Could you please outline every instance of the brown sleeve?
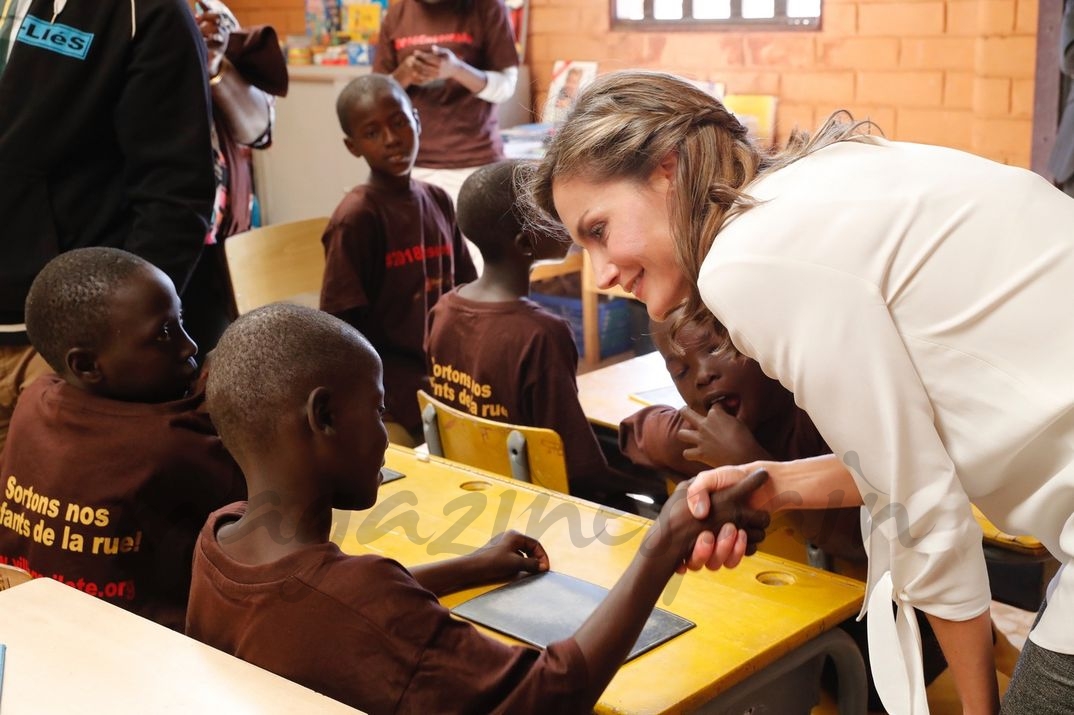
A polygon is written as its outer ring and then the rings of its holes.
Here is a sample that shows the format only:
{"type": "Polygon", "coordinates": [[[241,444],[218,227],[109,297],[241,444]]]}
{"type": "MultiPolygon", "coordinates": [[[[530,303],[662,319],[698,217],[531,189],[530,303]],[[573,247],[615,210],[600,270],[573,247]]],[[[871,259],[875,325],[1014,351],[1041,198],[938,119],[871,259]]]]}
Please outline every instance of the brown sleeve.
{"type": "Polygon", "coordinates": [[[711,467],[683,458],[683,450],[689,447],[676,436],[683,425],[683,420],[678,410],[667,405],[651,405],[622,420],[619,427],[619,446],[622,453],[635,464],[659,470],[672,471],[689,478],[711,467]]]}
{"type": "Polygon", "coordinates": [[[329,224],[322,238],[326,259],[320,299],[320,309],[338,316],[357,309],[366,308],[376,300],[383,275],[385,241],[383,237],[383,229],[374,211],[368,210],[367,204],[352,194],[346,197],[329,224]]]}

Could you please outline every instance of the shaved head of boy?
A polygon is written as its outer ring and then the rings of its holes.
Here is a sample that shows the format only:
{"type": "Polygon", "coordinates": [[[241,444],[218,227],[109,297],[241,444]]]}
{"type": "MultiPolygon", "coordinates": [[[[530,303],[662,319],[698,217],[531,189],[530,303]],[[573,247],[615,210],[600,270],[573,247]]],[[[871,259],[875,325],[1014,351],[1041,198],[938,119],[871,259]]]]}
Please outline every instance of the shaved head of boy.
{"type": "Polygon", "coordinates": [[[515,250],[521,250],[531,260],[562,259],[570,246],[568,234],[555,235],[546,231],[536,232],[525,224],[518,202],[518,186],[524,175],[533,169],[532,164],[517,160],[506,160],[479,168],[465,180],[460,190],[457,205],[457,222],[461,232],[478,247],[486,264],[501,261],[515,250]]]}
{"type": "Polygon", "coordinates": [[[51,260],[34,280],[26,301],[26,324],[31,343],[57,373],[74,386],[111,399],[152,403],[180,399],[189,389],[197,368],[194,358],[198,349],[182,327],[180,300],[170,279],[155,266],[131,253],[117,248],[91,247],[68,251],[51,260]]]}
{"type": "Polygon", "coordinates": [[[333,504],[339,508],[358,509],[370,506],[375,500],[387,437],[381,419],[383,401],[381,361],[368,341],[356,329],[323,311],[280,303],[261,308],[242,316],[229,327],[213,352],[207,382],[207,406],[223,442],[246,473],[251,500],[259,490],[291,488],[287,485],[269,483],[265,476],[281,470],[259,468],[265,465],[297,462],[307,466],[311,487],[333,495],[333,504]]]}

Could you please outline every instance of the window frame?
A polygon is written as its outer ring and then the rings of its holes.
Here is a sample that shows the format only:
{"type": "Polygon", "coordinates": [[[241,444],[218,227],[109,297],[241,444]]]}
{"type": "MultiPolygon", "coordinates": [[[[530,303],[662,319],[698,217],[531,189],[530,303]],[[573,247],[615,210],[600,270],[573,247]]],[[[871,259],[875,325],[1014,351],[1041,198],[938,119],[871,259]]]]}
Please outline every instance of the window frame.
{"type": "MultiPolygon", "coordinates": [[[[645,19],[633,20],[619,18],[616,13],[617,0],[609,0],[609,11],[610,27],[611,31],[682,32],[717,32],[748,31],[779,32],[821,31],[823,23],[823,0],[821,0],[821,15],[815,18],[786,18],[787,0],[774,0],[775,17],[769,18],[750,18],[734,17],[735,13],[741,16],[742,0],[730,0],[732,17],[725,20],[684,18],[675,20],[659,20],[652,17],[654,0],[643,0],[645,19]]],[[[693,0],[682,0],[686,16],[692,8],[693,0]]]]}

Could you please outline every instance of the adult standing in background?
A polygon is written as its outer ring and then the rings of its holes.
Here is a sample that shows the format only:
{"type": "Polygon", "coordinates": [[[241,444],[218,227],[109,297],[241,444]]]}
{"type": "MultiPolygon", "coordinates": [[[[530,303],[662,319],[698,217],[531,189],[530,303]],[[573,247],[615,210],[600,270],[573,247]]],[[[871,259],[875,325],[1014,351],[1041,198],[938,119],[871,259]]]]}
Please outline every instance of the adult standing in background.
{"type": "Polygon", "coordinates": [[[86,3],[61,0],[0,0],[0,251],[0,445],[6,436],[11,413],[21,389],[48,368],[30,347],[24,324],[24,303],[29,286],[42,266],[59,253],[85,246],[115,246],[136,253],[163,269],[181,291],[196,263],[207,231],[213,191],[205,49],[185,0],[95,0],[86,3]]]}
{"type": "Polygon", "coordinates": [[[1056,184],[1069,195],[1074,196],[1074,0],[1066,0],[1060,32],[1060,68],[1063,75],[1061,80],[1063,103],[1055,142],[1049,163],[1049,169],[1054,176],[1056,184]]]}
{"type": "Polygon", "coordinates": [[[184,312],[192,339],[199,345],[202,359],[213,348],[224,330],[237,315],[223,245],[226,238],[251,228],[253,190],[252,149],[264,149],[271,145],[276,96],[285,96],[288,88],[288,75],[286,61],[274,28],[265,25],[242,28],[232,11],[220,0],[199,0],[195,6],[195,19],[207,48],[207,63],[212,105],[212,152],[216,183],[212,215],[203,253],[184,296],[184,312]]]}
{"type": "MultiPolygon", "coordinates": [[[[422,137],[413,177],[442,187],[455,201],[462,183],[476,168],[504,159],[495,106],[513,97],[518,75],[518,52],[503,0],[402,0],[390,6],[382,25],[374,60],[374,72],[390,74],[407,90],[422,126],[422,137]]],[[[471,253],[476,260],[480,253],[472,248],[471,253]]]]}

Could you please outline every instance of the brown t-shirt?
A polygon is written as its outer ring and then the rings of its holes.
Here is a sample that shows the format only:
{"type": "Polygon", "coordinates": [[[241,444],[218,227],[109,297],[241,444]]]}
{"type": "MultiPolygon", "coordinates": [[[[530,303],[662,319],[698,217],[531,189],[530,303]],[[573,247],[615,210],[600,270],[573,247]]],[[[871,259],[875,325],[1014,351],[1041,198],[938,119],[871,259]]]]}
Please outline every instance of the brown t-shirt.
{"type": "MultiPolygon", "coordinates": [[[[429,4],[415,0],[403,0],[391,4],[382,25],[374,60],[374,71],[391,74],[414,50],[429,51],[434,44],[451,50],[458,57],[476,69],[498,71],[517,66],[519,60],[503,0],[473,0],[464,14],[457,12],[455,2],[429,4]]],[[[504,158],[494,105],[483,100],[454,80],[435,80],[422,85],[413,85],[407,89],[421,120],[422,129],[416,166],[430,168],[463,168],[485,165],[504,158]]]]}
{"type": "Polygon", "coordinates": [[[608,464],[578,400],[576,380],[578,353],[569,324],[528,299],[505,302],[477,302],[461,297],[456,290],[445,295],[430,314],[427,347],[432,394],[447,404],[480,417],[515,424],[553,429],[562,437],[571,491],[586,493],[615,481],[608,471],[608,464]]]}
{"type": "Polygon", "coordinates": [[[396,561],[375,555],[348,556],[332,543],[314,545],[269,564],[248,567],[226,556],[215,537],[218,527],[245,514],[246,504],[240,501],[213,514],[201,533],[195,550],[187,635],[368,713],[515,713],[580,712],[588,674],[584,657],[573,639],[556,642],[543,651],[505,644],[484,636],[468,623],[456,619],[396,561]]]}
{"type": "Polygon", "coordinates": [[[319,307],[350,322],[369,339],[384,363],[385,399],[390,418],[415,431],[422,425],[415,392],[426,386],[424,344],[427,313],[452,286],[476,279],[476,269],[456,225],[452,202],[443,189],[412,179],[407,190],[397,191],[362,184],[348,193],[334,213],[322,239],[327,256],[319,307]]]}
{"type": "Polygon", "coordinates": [[[218,438],[202,406],[203,396],[159,404],[123,402],[97,397],[73,387],[52,373],[37,379],[19,398],[0,465],[3,483],[0,492],[0,561],[28,569],[36,576],[50,577],[180,631],[183,626],[190,580],[190,563],[195,539],[210,512],[245,495],[243,477],[218,438]]]}

